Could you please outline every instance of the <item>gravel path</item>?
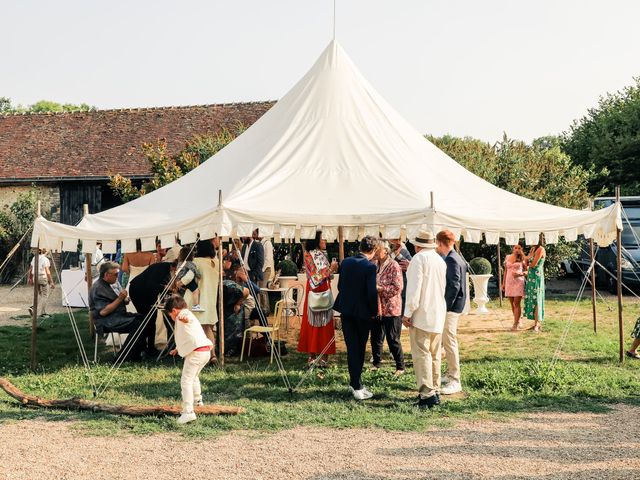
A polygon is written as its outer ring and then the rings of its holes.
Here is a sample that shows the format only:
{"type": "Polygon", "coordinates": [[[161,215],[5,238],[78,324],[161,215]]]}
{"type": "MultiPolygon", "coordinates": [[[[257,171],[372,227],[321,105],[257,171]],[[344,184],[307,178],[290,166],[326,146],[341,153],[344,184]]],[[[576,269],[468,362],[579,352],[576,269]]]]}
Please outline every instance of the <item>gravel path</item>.
{"type": "Polygon", "coordinates": [[[637,431],[636,420],[640,414],[640,407],[618,405],[606,414],[535,413],[506,422],[483,421],[461,422],[450,428],[437,428],[421,433],[386,432],[378,430],[342,430],[298,428],[273,434],[258,435],[254,432],[234,432],[212,440],[189,440],[175,434],[160,434],[144,436],[94,437],[77,433],[69,422],[24,421],[0,423],[0,478],[4,480],[41,479],[126,479],[149,478],[156,480],[171,479],[323,479],[394,480],[472,478],[528,479],[534,478],[575,479],[636,479],[640,468],[640,436],[637,431]]]}

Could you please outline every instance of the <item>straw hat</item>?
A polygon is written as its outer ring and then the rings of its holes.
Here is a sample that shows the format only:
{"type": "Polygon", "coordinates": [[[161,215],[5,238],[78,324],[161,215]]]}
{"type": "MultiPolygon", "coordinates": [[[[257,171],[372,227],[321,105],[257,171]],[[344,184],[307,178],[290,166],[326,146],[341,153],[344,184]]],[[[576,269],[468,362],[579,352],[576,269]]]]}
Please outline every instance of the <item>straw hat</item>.
{"type": "Polygon", "coordinates": [[[434,235],[430,232],[425,230],[421,230],[416,237],[412,242],[416,246],[429,249],[436,249],[436,241],[434,235]]]}

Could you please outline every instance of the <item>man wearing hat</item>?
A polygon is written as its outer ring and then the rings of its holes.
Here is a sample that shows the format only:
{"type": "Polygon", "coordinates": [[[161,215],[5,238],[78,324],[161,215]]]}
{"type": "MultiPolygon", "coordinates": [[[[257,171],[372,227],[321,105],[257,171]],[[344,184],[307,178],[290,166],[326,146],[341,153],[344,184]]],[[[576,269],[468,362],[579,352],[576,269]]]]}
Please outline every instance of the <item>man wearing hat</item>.
{"type": "Polygon", "coordinates": [[[443,331],[447,308],[445,300],[446,276],[446,263],[437,252],[435,238],[431,232],[421,231],[412,242],[416,250],[407,270],[407,290],[403,324],[410,329],[411,350],[418,391],[418,407],[422,409],[431,408],[441,402],[439,396],[441,359],[441,335],[443,331]]]}

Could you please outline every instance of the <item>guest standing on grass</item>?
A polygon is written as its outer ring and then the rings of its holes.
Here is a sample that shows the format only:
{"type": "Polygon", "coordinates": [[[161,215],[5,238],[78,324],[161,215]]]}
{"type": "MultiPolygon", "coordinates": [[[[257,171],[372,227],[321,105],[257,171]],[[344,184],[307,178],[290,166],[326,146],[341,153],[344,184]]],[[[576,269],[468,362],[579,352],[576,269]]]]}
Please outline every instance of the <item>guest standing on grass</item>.
{"type": "MultiPolygon", "coordinates": [[[[55,287],[50,270],[51,263],[47,256],[47,248],[43,248],[39,250],[38,265],[36,269],[35,262],[35,256],[31,259],[28,277],[28,284],[32,285],[37,282],[39,301],[39,305],[41,309],[41,316],[45,318],[50,316],[46,312],[46,307],[50,293],[55,287]]],[[[29,313],[33,315],[33,305],[29,307],[29,313]]]]}
{"type": "Polygon", "coordinates": [[[372,322],[378,311],[378,295],[376,285],[377,266],[371,261],[375,256],[378,245],[378,240],[371,236],[365,236],[360,243],[360,254],[345,259],[340,267],[340,275],[338,285],[339,292],[334,307],[342,315],[342,328],[347,351],[347,357],[350,382],[350,390],[356,400],[362,400],[370,398],[374,395],[362,384],[361,378],[365,357],[367,343],[372,322]]]}
{"type": "Polygon", "coordinates": [[[444,326],[447,308],[445,300],[446,276],[447,268],[445,262],[436,251],[436,240],[431,232],[421,231],[412,243],[416,248],[416,253],[410,263],[407,273],[407,295],[403,323],[410,331],[411,350],[416,378],[418,393],[418,401],[416,405],[421,409],[432,408],[440,403],[439,390],[440,386],[441,350],[441,336],[444,326]]]}
{"type": "Polygon", "coordinates": [[[543,266],[546,256],[546,251],[544,247],[544,235],[541,233],[539,237],[539,241],[537,245],[531,248],[530,252],[527,258],[528,268],[525,290],[525,316],[529,319],[534,320],[533,332],[539,333],[544,319],[545,286],[545,282],[543,266]]]}
{"type": "MultiPolygon", "coordinates": [[[[193,262],[197,269],[201,275],[198,286],[200,293],[200,304],[202,311],[194,312],[194,314],[200,323],[207,337],[215,343],[214,327],[218,322],[217,306],[220,274],[220,265],[216,255],[216,249],[220,247],[219,238],[215,238],[206,240],[199,240],[196,245],[196,254],[193,262]]],[[[192,302],[191,293],[188,289],[185,293],[185,299],[188,303],[192,302]]],[[[211,361],[213,364],[216,360],[215,354],[211,354],[211,361]]]]}
{"type": "Polygon", "coordinates": [[[460,366],[460,360],[457,333],[457,326],[460,315],[464,309],[466,301],[467,283],[467,267],[465,262],[454,248],[455,236],[450,230],[443,230],[436,235],[437,251],[446,262],[446,286],[445,290],[446,314],[442,336],[442,347],[445,352],[447,363],[447,371],[441,382],[443,386],[441,392],[444,396],[462,392],[460,366]]]}
{"type": "Polygon", "coordinates": [[[383,242],[378,250],[377,259],[378,263],[377,282],[377,288],[379,300],[379,314],[372,324],[371,337],[371,345],[373,357],[373,370],[381,368],[383,344],[385,337],[395,362],[395,376],[403,375],[405,369],[403,352],[400,340],[402,325],[402,292],[404,285],[402,270],[398,262],[392,259],[390,255],[391,248],[388,242],[383,242]]]}
{"type": "Polygon", "coordinates": [[[634,340],[633,341],[630,349],[626,351],[626,355],[631,358],[638,360],[640,359],[640,355],[637,351],[638,347],[640,347],[640,316],[637,320],[633,330],[632,331],[631,336],[634,340]]]}
{"type": "Polygon", "coordinates": [[[323,251],[326,247],[326,240],[321,238],[321,232],[317,231],[314,239],[306,241],[305,245],[304,262],[307,279],[304,298],[300,333],[297,351],[308,354],[308,363],[313,362],[318,354],[324,354],[319,362],[319,367],[325,367],[328,360],[328,355],[336,353],[334,337],[335,333],[332,306],[322,310],[314,307],[313,300],[309,299],[315,295],[330,294],[331,290],[331,277],[336,272],[338,267],[337,263],[330,263],[323,251]]]}
{"type": "Polygon", "coordinates": [[[522,307],[521,304],[525,289],[525,280],[527,273],[526,261],[521,244],[514,245],[512,253],[505,258],[505,267],[502,287],[506,297],[508,297],[510,302],[514,320],[511,330],[516,332],[521,326],[522,307]]]}
{"type": "Polygon", "coordinates": [[[213,343],[208,339],[196,317],[188,310],[186,301],[179,295],[172,295],[165,304],[165,309],[170,317],[175,323],[174,335],[175,335],[176,348],[169,352],[174,356],[178,354],[184,358],[184,362],[181,379],[182,408],[181,415],[177,421],[180,425],[196,420],[194,406],[203,406],[202,396],[199,375],[202,369],[210,360],[213,343]]]}

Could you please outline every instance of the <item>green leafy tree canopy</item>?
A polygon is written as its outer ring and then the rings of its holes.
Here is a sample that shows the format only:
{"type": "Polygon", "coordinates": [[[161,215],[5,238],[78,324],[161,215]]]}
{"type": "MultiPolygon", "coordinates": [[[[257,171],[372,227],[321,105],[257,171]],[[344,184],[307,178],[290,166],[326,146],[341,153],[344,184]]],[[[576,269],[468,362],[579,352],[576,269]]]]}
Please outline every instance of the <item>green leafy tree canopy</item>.
{"type": "Polygon", "coordinates": [[[640,195],[640,77],[636,77],[634,84],[612,94],[610,93],[600,98],[597,107],[588,110],[586,115],[573,123],[568,132],[562,135],[562,148],[576,163],[597,173],[590,181],[589,186],[591,193],[595,195],[602,191],[610,191],[619,184],[623,195],[640,195]]]}
{"type": "Polygon", "coordinates": [[[11,99],[7,97],[0,97],[0,114],[23,113],[45,113],[54,112],[95,111],[96,107],[83,103],[78,105],[74,104],[62,104],[47,100],[41,100],[31,105],[25,107],[21,105],[13,105],[11,99]]]}

